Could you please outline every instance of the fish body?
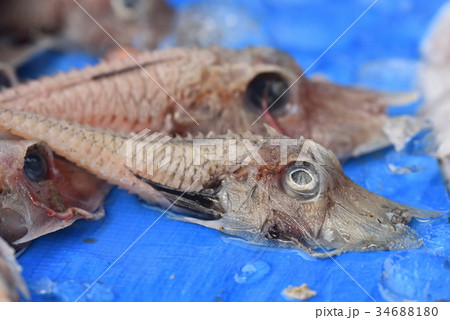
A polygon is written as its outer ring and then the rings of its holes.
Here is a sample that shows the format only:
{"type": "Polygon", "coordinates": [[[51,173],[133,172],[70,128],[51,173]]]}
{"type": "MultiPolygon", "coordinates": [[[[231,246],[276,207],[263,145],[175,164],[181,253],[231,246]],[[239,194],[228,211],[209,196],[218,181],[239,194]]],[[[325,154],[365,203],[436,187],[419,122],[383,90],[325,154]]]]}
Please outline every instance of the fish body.
{"type": "Polygon", "coordinates": [[[310,138],[333,151],[342,159],[368,152],[390,144],[388,136],[384,130],[387,124],[395,120],[384,115],[389,98],[385,95],[367,90],[340,86],[329,82],[308,79],[293,58],[283,52],[264,47],[234,50],[215,47],[210,49],[186,48],[169,49],[142,53],[134,59],[114,59],[86,69],[43,78],[5,91],[0,94],[0,106],[4,108],[17,109],[45,115],[124,133],[137,132],[147,128],[168,134],[205,133],[211,131],[218,133],[249,131],[256,134],[264,134],[266,123],[285,135],[295,138],[302,136],[310,138]]]}
{"type": "Polygon", "coordinates": [[[167,206],[172,203],[187,216],[182,219],[245,238],[250,242],[300,248],[313,255],[326,256],[349,251],[359,251],[415,248],[422,244],[416,233],[405,224],[413,217],[434,217],[436,213],[418,210],[389,200],[366,190],[352,182],[344,173],[338,159],[333,153],[314,142],[303,138],[290,139],[269,128],[266,138],[251,133],[201,136],[197,137],[155,139],[155,136],[145,135],[139,140],[106,131],[35,114],[3,109],[0,113],[0,128],[23,137],[43,140],[57,153],[104,179],[141,196],[148,201],[167,206]],[[211,153],[211,146],[221,146],[220,153],[211,153]],[[205,147],[209,150],[205,155],[201,150],[205,147]]]}

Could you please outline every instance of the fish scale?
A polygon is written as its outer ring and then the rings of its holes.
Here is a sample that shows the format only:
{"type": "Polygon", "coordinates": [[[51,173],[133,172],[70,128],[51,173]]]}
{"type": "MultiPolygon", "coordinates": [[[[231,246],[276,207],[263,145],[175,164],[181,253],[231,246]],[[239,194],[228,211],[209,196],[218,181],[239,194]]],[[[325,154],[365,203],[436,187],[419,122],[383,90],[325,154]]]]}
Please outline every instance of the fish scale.
{"type": "MultiPolygon", "coordinates": [[[[136,193],[145,199],[150,199],[153,194],[152,189],[138,179],[125,167],[126,157],[126,144],[127,138],[113,133],[73,123],[63,120],[59,120],[41,115],[3,109],[0,113],[0,118],[3,123],[8,125],[0,126],[7,131],[25,137],[43,140],[51,146],[52,150],[111,183],[136,193]],[[90,156],[80,158],[78,154],[88,155],[90,156]]],[[[202,168],[193,166],[192,152],[189,144],[182,140],[174,139],[168,143],[173,150],[173,157],[182,158],[185,169],[194,168],[194,180],[199,179],[197,187],[210,179],[210,175],[216,173],[213,169],[212,173],[207,169],[215,164],[207,162],[202,168]]],[[[152,178],[156,183],[164,183],[168,176],[179,173],[176,166],[169,166],[156,171],[152,178]]],[[[155,151],[154,159],[163,159],[165,150],[163,147],[155,151]]],[[[182,188],[188,188],[191,181],[183,179],[181,184],[182,188]]],[[[179,187],[173,185],[171,179],[166,185],[173,187],[179,187]]],[[[147,148],[153,143],[149,142],[147,148]]]]}

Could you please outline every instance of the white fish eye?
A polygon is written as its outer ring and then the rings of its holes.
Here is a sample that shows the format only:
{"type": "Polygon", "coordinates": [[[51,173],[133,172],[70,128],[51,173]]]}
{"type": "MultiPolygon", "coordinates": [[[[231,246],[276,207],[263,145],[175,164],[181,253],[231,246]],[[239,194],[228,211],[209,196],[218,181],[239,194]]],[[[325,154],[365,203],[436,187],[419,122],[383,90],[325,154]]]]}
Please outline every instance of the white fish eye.
{"type": "Polygon", "coordinates": [[[111,5],[115,14],[118,18],[122,20],[127,21],[135,20],[137,17],[139,12],[140,12],[143,2],[142,0],[109,0],[111,1],[111,5]]]}
{"type": "Polygon", "coordinates": [[[316,196],[319,190],[320,181],[318,172],[312,164],[307,162],[295,162],[287,166],[287,167],[282,178],[282,184],[284,188],[287,193],[296,195],[300,196],[305,199],[310,199],[316,196]]]}

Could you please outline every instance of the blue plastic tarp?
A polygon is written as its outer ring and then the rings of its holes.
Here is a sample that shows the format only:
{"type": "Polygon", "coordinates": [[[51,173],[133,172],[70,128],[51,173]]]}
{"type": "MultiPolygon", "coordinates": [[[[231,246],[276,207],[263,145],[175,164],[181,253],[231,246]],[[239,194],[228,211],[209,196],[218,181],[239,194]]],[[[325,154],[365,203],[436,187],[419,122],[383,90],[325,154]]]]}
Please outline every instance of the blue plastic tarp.
{"type": "MultiPolygon", "coordinates": [[[[424,246],[416,250],[342,254],[334,259],[314,259],[299,251],[253,245],[225,235],[218,231],[170,219],[161,209],[144,203],[125,191],[114,189],[105,201],[106,217],[98,222],[79,221],[68,228],[35,240],[19,259],[25,279],[30,288],[33,301],[125,301],[290,301],[283,293],[283,289],[305,283],[318,294],[309,301],[394,301],[410,300],[427,301],[450,300],[450,248],[449,201],[436,160],[424,152],[425,132],[411,142],[403,152],[390,148],[344,163],[344,170],[357,184],[396,201],[422,208],[443,211],[442,217],[426,221],[414,220],[411,224],[424,239],[424,246]]],[[[419,57],[419,45],[433,16],[445,1],[379,0],[316,62],[307,74],[320,73],[339,83],[393,91],[413,89],[419,57]]],[[[181,11],[200,2],[205,3],[218,22],[230,11],[237,16],[237,20],[253,28],[241,28],[239,35],[229,33],[223,40],[224,45],[239,48],[249,45],[269,45],[290,52],[306,70],[374,1],[365,0],[340,1],[324,0],[304,0],[224,1],[220,2],[170,0],[171,5],[181,11]]],[[[31,78],[96,63],[96,58],[80,52],[61,53],[47,52],[36,57],[19,71],[22,78],[31,78]]],[[[393,114],[414,112],[418,105],[394,110],[393,114]]]]}

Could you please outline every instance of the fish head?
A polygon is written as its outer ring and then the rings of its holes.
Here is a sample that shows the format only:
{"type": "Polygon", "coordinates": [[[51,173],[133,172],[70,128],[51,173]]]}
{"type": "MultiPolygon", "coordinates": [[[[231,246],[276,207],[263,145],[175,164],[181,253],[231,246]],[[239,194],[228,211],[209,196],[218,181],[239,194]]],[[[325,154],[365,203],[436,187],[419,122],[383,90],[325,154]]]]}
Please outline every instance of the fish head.
{"type": "Polygon", "coordinates": [[[313,255],[326,256],[349,251],[366,251],[416,248],[422,243],[416,232],[407,225],[412,217],[427,218],[437,216],[437,213],[412,208],[390,200],[366,190],[347,177],[335,154],[309,139],[299,139],[297,144],[292,143],[293,139],[287,144],[285,158],[281,153],[280,141],[269,140],[262,143],[258,152],[263,160],[252,161],[233,170],[232,174],[225,175],[216,195],[222,205],[223,211],[221,218],[201,224],[215,227],[227,233],[245,238],[251,242],[277,245],[300,248],[313,255]]]}
{"type": "Polygon", "coordinates": [[[68,226],[79,218],[92,219],[98,219],[104,214],[101,208],[97,214],[89,212],[98,209],[106,193],[103,183],[96,183],[97,179],[93,177],[89,179],[89,175],[82,176],[77,168],[70,168],[71,164],[55,159],[51,151],[46,144],[36,141],[16,139],[0,139],[0,146],[0,236],[10,243],[16,245],[29,241],[40,236],[68,226]],[[91,189],[93,193],[89,195],[83,190],[83,186],[89,189],[89,185],[99,190],[91,189]]]}

